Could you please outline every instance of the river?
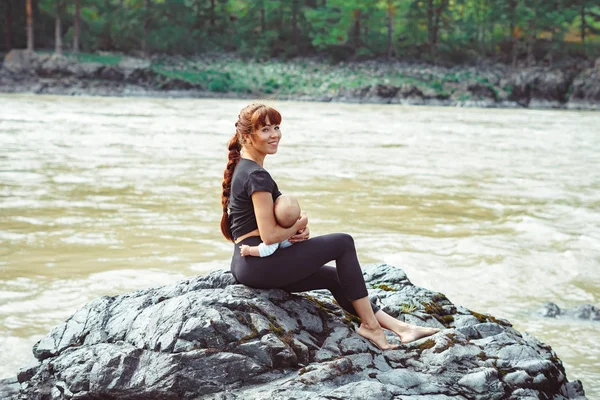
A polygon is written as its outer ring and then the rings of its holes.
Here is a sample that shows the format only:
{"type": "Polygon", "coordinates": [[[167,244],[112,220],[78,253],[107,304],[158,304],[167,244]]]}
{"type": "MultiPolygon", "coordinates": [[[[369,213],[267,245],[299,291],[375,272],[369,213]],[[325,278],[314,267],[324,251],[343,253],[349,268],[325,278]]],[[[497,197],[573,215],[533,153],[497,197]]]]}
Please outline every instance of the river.
{"type": "MultiPolygon", "coordinates": [[[[361,263],[386,263],[403,268],[413,283],[444,293],[454,303],[510,320],[518,330],[527,331],[552,347],[563,361],[569,380],[582,379],[588,398],[600,397],[600,322],[542,318],[535,313],[546,300],[565,308],[600,302],[600,113],[576,111],[479,109],[285,102],[269,100],[283,114],[283,138],[277,155],[267,158],[265,164],[283,192],[297,195],[308,214],[312,235],[343,231],[354,235],[361,263]]],[[[249,101],[217,100],[0,95],[0,378],[15,374],[19,368],[34,361],[31,345],[86,302],[103,295],[112,295],[170,283],[191,275],[203,275],[215,269],[228,268],[231,246],[220,236],[220,187],[227,156],[226,144],[232,134],[239,110],[249,101]]]]}

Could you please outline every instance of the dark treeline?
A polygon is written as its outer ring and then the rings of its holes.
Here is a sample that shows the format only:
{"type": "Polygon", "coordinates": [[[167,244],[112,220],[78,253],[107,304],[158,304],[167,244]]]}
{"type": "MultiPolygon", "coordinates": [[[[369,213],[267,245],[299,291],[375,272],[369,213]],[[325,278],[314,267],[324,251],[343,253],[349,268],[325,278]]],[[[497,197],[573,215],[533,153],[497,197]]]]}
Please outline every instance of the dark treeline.
{"type": "Polygon", "coordinates": [[[598,57],[600,44],[600,3],[596,0],[257,0],[253,1],[233,0],[0,0],[0,11],[3,36],[0,51],[5,52],[13,48],[50,49],[78,52],[114,51],[137,55],[166,54],[191,55],[219,51],[260,58],[326,55],[337,60],[387,57],[457,63],[485,60],[515,64],[554,63],[568,57],[598,57]]]}

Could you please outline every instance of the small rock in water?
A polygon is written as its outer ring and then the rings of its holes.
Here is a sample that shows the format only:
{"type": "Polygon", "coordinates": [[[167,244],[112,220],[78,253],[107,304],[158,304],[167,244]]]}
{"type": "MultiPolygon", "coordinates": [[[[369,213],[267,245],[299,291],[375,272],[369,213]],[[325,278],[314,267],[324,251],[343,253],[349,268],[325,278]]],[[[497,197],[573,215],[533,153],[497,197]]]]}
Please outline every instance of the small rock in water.
{"type": "Polygon", "coordinates": [[[585,304],[577,307],[567,313],[578,319],[589,320],[593,320],[597,321],[600,320],[600,310],[595,308],[594,306],[589,304],[585,304]]]}
{"type": "Polygon", "coordinates": [[[593,305],[589,304],[580,305],[572,309],[562,310],[554,303],[548,302],[543,304],[542,308],[538,310],[538,314],[544,317],[554,318],[559,317],[569,317],[582,320],[600,321],[600,310],[593,305]]]}
{"type": "Polygon", "coordinates": [[[559,307],[554,303],[550,302],[546,302],[539,311],[538,313],[542,316],[547,317],[554,318],[560,315],[561,311],[559,307]]]}

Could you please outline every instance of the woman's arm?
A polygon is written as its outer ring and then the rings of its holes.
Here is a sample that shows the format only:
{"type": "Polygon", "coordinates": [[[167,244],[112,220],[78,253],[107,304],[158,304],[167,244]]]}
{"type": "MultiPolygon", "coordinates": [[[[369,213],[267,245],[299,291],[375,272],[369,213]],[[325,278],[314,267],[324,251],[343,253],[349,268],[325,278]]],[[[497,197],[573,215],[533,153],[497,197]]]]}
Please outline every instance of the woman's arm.
{"type": "Polygon", "coordinates": [[[308,224],[308,218],[304,212],[300,218],[291,228],[284,228],[278,225],[275,219],[273,208],[273,202],[271,193],[262,191],[257,191],[252,194],[252,199],[254,210],[261,239],[266,244],[273,244],[289,238],[308,224]]]}

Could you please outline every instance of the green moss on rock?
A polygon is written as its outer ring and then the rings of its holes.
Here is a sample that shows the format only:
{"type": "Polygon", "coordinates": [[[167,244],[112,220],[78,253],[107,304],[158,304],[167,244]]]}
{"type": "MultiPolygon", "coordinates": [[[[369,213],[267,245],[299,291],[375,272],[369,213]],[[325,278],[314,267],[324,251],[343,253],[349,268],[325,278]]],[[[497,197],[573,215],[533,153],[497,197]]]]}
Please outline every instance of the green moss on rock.
{"type": "Polygon", "coordinates": [[[380,289],[385,291],[394,292],[398,291],[398,290],[389,286],[384,284],[379,284],[381,285],[373,285],[373,288],[380,289]]]}
{"type": "Polygon", "coordinates": [[[435,346],[436,342],[434,339],[428,339],[422,343],[418,346],[418,349],[421,351],[432,348],[435,346]]]}
{"type": "Polygon", "coordinates": [[[477,318],[480,323],[484,323],[489,322],[498,324],[504,326],[512,326],[509,322],[502,320],[498,319],[493,316],[486,314],[479,313],[469,310],[472,315],[476,318],[477,318]]]}

